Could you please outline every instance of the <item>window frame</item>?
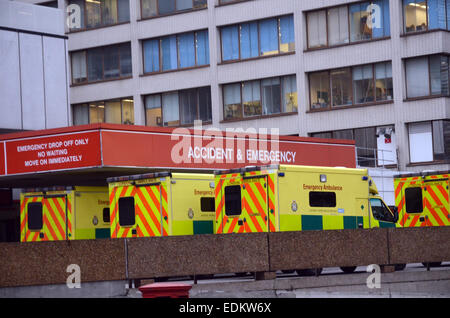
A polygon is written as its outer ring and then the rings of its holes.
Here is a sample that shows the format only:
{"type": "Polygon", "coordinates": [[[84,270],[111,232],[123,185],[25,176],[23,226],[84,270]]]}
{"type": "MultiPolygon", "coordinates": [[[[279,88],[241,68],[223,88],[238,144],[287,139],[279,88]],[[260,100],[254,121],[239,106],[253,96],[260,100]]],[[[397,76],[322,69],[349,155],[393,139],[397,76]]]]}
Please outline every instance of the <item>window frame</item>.
{"type": "MultiPolygon", "coordinates": [[[[74,104],[71,105],[72,113],[72,122],[74,118],[75,107],[80,107],[87,106],[88,110],[88,123],[86,124],[91,124],[90,107],[91,104],[96,104],[95,108],[98,108],[100,104],[103,104],[104,108],[107,102],[111,102],[118,101],[120,102],[121,120],[121,124],[127,124],[124,122],[123,109],[123,101],[128,100],[133,100],[133,112],[134,110],[134,101],[133,96],[128,96],[130,97],[125,97],[121,98],[108,100],[94,101],[82,103],[74,104]]],[[[103,114],[103,123],[107,123],[105,114],[103,114]]],[[[131,125],[135,125],[135,121],[131,125]]],[[[83,125],[81,124],[76,124],[79,125],[83,125]]],[[[133,113],[133,117],[134,119],[134,115],[133,113]]]]}
{"type": "MultiPolygon", "coordinates": [[[[276,56],[280,56],[284,55],[295,54],[295,50],[286,52],[282,52],[280,47],[281,43],[281,33],[280,18],[292,16],[294,24],[294,34],[295,32],[295,23],[294,14],[288,14],[279,16],[261,19],[257,20],[247,21],[235,24],[226,25],[218,26],[219,30],[220,46],[220,60],[219,64],[225,64],[251,60],[271,57],[276,56]],[[274,54],[264,55],[261,54],[261,42],[260,21],[276,19],[277,23],[278,53],[274,54]],[[241,25],[244,24],[254,23],[255,21],[257,24],[258,56],[247,58],[242,58],[241,49],[241,25]],[[237,26],[238,36],[238,48],[239,50],[237,59],[224,60],[223,48],[223,44],[222,29],[228,27],[232,27],[237,26]]],[[[245,1],[251,1],[249,0],[242,0],[245,1]]],[[[295,44],[295,38],[294,40],[294,46],[295,44]]]]}
{"type": "Polygon", "coordinates": [[[203,86],[199,87],[181,90],[163,92],[159,93],[143,95],[143,104],[145,116],[145,126],[154,127],[154,126],[148,126],[148,120],[146,112],[147,108],[146,107],[145,98],[148,96],[159,96],[161,103],[161,125],[155,126],[157,127],[189,127],[194,125],[194,122],[186,124],[181,124],[181,111],[182,109],[180,93],[185,91],[186,92],[190,90],[195,90],[196,96],[196,118],[193,120],[201,120],[200,115],[200,90],[204,88],[209,88],[210,100],[210,111],[211,119],[207,121],[203,121],[203,124],[208,124],[212,123],[212,103],[211,90],[211,86],[203,86]],[[162,95],[166,93],[175,93],[176,91],[178,99],[179,115],[179,119],[178,117],[179,124],[171,126],[167,125],[167,126],[164,125],[164,120],[163,109],[164,107],[163,102],[162,95]]]}
{"type": "MultiPolygon", "coordinates": [[[[124,21],[111,24],[103,24],[103,11],[104,7],[100,2],[100,26],[93,27],[89,28],[87,26],[87,12],[86,5],[83,6],[83,14],[84,20],[83,22],[84,26],[83,28],[75,29],[70,29],[69,27],[69,33],[73,33],[80,32],[97,29],[123,24],[130,23],[131,19],[130,12],[131,14],[130,5],[130,1],[134,1],[133,0],[129,0],[128,2],[129,14],[128,12],[129,17],[128,21],[124,21]]],[[[116,12],[117,20],[119,20],[119,7],[118,2],[121,0],[116,0],[116,12]]],[[[70,1],[68,1],[69,6],[70,5],[70,1]]],[[[85,0],[82,1],[86,2],[85,0]]]]}
{"type": "Polygon", "coordinates": [[[425,55],[408,58],[403,59],[403,63],[404,77],[405,79],[404,84],[405,94],[404,101],[412,101],[425,99],[445,97],[450,97],[450,53],[439,53],[437,54],[425,55]],[[408,60],[420,59],[419,58],[427,58],[428,76],[428,95],[418,96],[412,97],[408,97],[407,69],[406,64],[408,60]],[[448,68],[447,72],[448,94],[442,94],[442,85],[441,88],[441,94],[432,94],[431,67],[430,59],[435,56],[444,57],[448,58],[447,59],[447,64],[448,68]]]}
{"type": "Polygon", "coordinates": [[[436,159],[434,143],[434,138],[435,134],[434,127],[433,123],[441,121],[446,122],[450,125],[450,119],[440,119],[438,120],[412,122],[406,123],[407,127],[408,143],[408,152],[409,162],[406,166],[411,166],[427,164],[442,163],[450,163],[450,158],[449,160],[443,159],[436,159]],[[419,123],[429,123],[431,127],[431,143],[433,160],[431,161],[419,161],[411,162],[411,150],[410,129],[410,124],[417,124],[419,123]]]}
{"type": "MultiPolygon", "coordinates": [[[[308,11],[305,12],[305,16],[306,26],[305,28],[306,32],[306,51],[311,51],[331,48],[343,46],[352,45],[369,42],[390,39],[391,37],[391,28],[389,28],[389,35],[384,35],[380,37],[373,37],[373,32],[370,39],[368,39],[353,41],[351,39],[351,31],[350,12],[350,8],[352,5],[361,4],[365,2],[372,4],[377,1],[358,1],[352,3],[336,5],[328,7],[320,8],[308,11]],[[348,42],[330,45],[328,28],[329,24],[329,10],[338,8],[343,6],[347,6],[347,22],[348,42]],[[308,13],[319,12],[320,11],[325,11],[326,25],[325,24],[326,36],[326,45],[311,47],[309,43],[309,35],[308,13]]],[[[389,27],[390,25],[390,12],[389,14],[389,27]]],[[[385,21],[385,17],[383,17],[383,21],[385,21]]],[[[386,2],[390,5],[389,1],[386,2]]]]}
{"type": "MultiPolygon", "coordinates": [[[[225,83],[221,85],[222,95],[222,114],[223,118],[222,122],[230,122],[237,121],[248,120],[273,117],[294,114],[298,114],[298,101],[297,104],[297,111],[293,112],[283,112],[283,79],[287,77],[296,76],[296,74],[292,74],[288,75],[271,77],[253,80],[242,81],[242,82],[225,83]],[[264,115],[263,94],[262,81],[271,79],[278,79],[280,84],[280,102],[279,113],[265,114],[264,115]],[[259,82],[260,95],[261,111],[261,115],[245,116],[245,113],[243,97],[243,88],[245,83],[255,82],[259,82]],[[225,118],[225,91],[225,86],[230,85],[235,85],[239,83],[240,89],[240,95],[241,113],[241,117],[225,118]]],[[[298,96],[298,89],[297,94],[298,96]]]]}
{"type": "Polygon", "coordinates": [[[401,0],[402,25],[401,36],[406,36],[426,33],[440,31],[450,31],[450,27],[449,23],[450,21],[449,17],[450,13],[448,9],[450,6],[450,0],[445,0],[445,20],[446,28],[440,28],[442,27],[434,28],[430,29],[429,11],[428,0],[422,0],[426,2],[426,14],[425,12],[426,18],[426,30],[412,31],[406,31],[406,25],[405,0],[401,0]]]}
{"type": "Polygon", "coordinates": [[[161,0],[155,0],[156,2],[156,14],[152,16],[144,16],[143,13],[143,0],[139,0],[139,4],[140,20],[145,20],[158,18],[163,17],[180,14],[187,13],[195,11],[207,9],[208,7],[207,1],[205,6],[203,7],[195,8],[194,3],[195,0],[192,0],[192,8],[190,9],[183,9],[177,10],[176,8],[177,4],[176,0],[175,1],[175,10],[172,12],[164,14],[160,14],[159,11],[159,1],[161,0]]]}
{"type": "Polygon", "coordinates": [[[172,72],[187,70],[199,68],[209,67],[211,62],[210,59],[210,54],[208,64],[198,64],[198,54],[197,41],[198,33],[206,31],[208,36],[207,35],[208,43],[208,52],[210,47],[209,38],[209,29],[202,29],[198,30],[167,35],[159,37],[144,39],[140,40],[141,44],[142,64],[142,69],[143,73],[142,76],[145,76],[157,74],[172,72]],[[189,34],[194,33],[194,53],[195,65],[181,68],[180,63],[179,36],[189,34]],[[163,70],[163,58],[162,39],[171,37],[175,35],[176,47],[177,63],[177,67],[173,69],[163,70]],[[154,40],[158,40],[159,64],[159,71],[146,72],[146,62],[144,48],[144,42],[154,40]]]}
{"type": "Polygon", "coordinates": [[[133,74],[132,65],[131,66],[131,75],[122,75],[121,58],[121,49],[127,45],[130,45],[130,56],[132,59],[131,42],[124,42],[122,43],[118,43],[116,44],[79,50],[73,51],[70,52],[71,79],[71,86],[75,86],[91,84],[95,83],[112,81],[132,78],[133,74]],[[102,79],[96,80],[89,80],[89,53],[95,50],[102,50],[102,79]],[[105,50],[112,48],[117,49],[118,59],[118,64],[119,76],[112,78],[105,78],[105,50]],[[75,82],[73,68],[73,54],[77,54],[82,52],[86,53],[85,54],[86,76],[86,80],[78,83],[75,82]]]}
{"type": "MultiPolygon", "coordinates": [[[[307,73],[308,77],[308,84],[309,108],[306,112],[311,112],[330,111],[348,108],[353,107],[364,107],[374,105],[394,103],[394,96],[390,99],[383,99],[377,100],[376,87],[376,66],[378,65],[391,63],[392,67],[392,61],[385,61],[381,62],[373,63],[368,64],[356,65],[325,70],[316,71],[307,73]],[[333,106],[333,87],[331,77],[331,72],[338,70],[342,70],[344,69],[350,69],[352,97],[351,98],[352,103],[350,104],[333,106]],[[372,92],[374,100],[375,101],[371,101],[363,103],[355,103],[354,81],[353,78],[354,73],[354,69],[358,67],[365,67],[367,66],[371,66],[372,72],[372,77],[371,79],[373,83],[372,92]],[[312,108],[311,89],[311,75],[320,73],[327,73],[328,81],[328,85],[330,94],[329,99],[329,105],[326,107],[317,108],[317,109],[312,108]]],[[[392,78],[393,80],[393,73],[392,78]]]]}

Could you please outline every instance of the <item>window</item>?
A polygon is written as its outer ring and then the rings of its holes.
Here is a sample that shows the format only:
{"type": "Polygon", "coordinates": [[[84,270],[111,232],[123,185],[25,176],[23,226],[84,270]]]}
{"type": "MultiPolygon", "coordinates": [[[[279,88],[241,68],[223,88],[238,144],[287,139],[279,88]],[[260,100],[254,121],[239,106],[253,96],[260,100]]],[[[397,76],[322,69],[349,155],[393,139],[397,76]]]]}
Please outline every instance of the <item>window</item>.
{"type": "Polygon", "coordinates": [[[393,100],[393,90],[392,71],[392,67],[391,63],[380,63],[375,65],[375,85],[376,93],[375,91],[377,101],[389,100],[393,100]]]}
{"type": "Polygon", "coordinates": [[[145,96],[144,100],[146,112],[146,126],[168,126],[191,125],[193,124],[195,120],[201,120],[207,122],[212,120],[211,109],[211,99],[210,86],[184,90],[160,94],[156,94],[145,96]]]}
{"type": "Polygon", "coordinates": [[[118,202],[119,224],[121,226],[131,226],[135,224],[135,202],[134,197],[121,197],[123,198],[119,198],[118,202]]]}
{"type": "Polygon", "coordinates": [[[327,71],[314,72],[309,74],[310,94],[310,110],[323,109],[331,109],[338,106],[365,104],[369,103],[393,100],[392,69],[390,62],[379,63],[327,71]]]}
{"type": "Polygon", "coordinates": [[[332,8],[328,10],[328,40],[330,46],[340,44],[349,43],[348,18],[348,10],[347,6],[340,6],[342,7],[332,8]]]}
{"type": "Polygon", "coordinates": [[[41,230],[43,227],[43,211],[42,202],[32,202],[27,204],[28,212],[28,216],[27,214],[28,220],[28,229],[31,230],[41,230]]]}
{"type": "Polygon", "coordinates": [[[330,101],[329,99],[331,95],[330,92],[330,84],[329,75],[328,71],[326,72],[321,72],[311,73],[309,76],[310,91],[310,95],[311,109],[321,109],[330,107],[330,101]]]}
{"type": "Polygon", "coordinates": [[[262,116],[282,113],[297,112],[298,108],[297,99],[297,91],[295,75],[271,78],[260,80],[248,81],[240,83],[227,84],[223,86],[224,114],[224,120],[231,119],[238,119],[258,116],[262,116]]]}
{"type": "Polygon", "coordinates": [[[313,191],[309,192],[309,203],[310,207],[336,207],[336,193],[334,192],[324,192],[313,191]]]}
{"type": "Polygon", "coordinates": [[[282,112],[296,112],[298,111],[297,88],[296,77],[297,76],[293,75],[292,76],[288,76],[282,77],[282,112]]]}
{"type": "Polygon", "coordinates": [[[277,18],[273,18],[235,25],[228,26],[220,28],[221,37],[222,61],[242,60],[257,57],[291,52],[295,51],[295,40],[293,15],[277,18]]]}
{"type": "Polygon", "coordinates": [[[219,4],[225,4],[237,2],[249,1],[247,0],[219,0],[219,4]]]}
{"type": "MultiPolygon", "coordinates": [[[[117,24],[120,23],[129,22],[130,18],[130,9],[129,0],[103,0],[99,1],[85,0],[69,0],[69,5],[78,5],[80,9],[80,23],[70,23],[70,30],[73,31],[88,29],[117,24]]],[[[78,22],[76,18],[71,22],[78,22]]]]}
{"type": "Polygon", "coordinates": [[[371,40],[390,36],[390,27],[389,0],[378,0],[380,1],[363,2],[315,11],[307,12],[307,34],[308,48],[316,48],[340,45],[352,42],[357,42],[371,40]]]}
{"type": "Polygon", "coordinates": [[[359,104],[371,102],[375,100],[374,95],[374,82],[373,69],[372,65],[364,65],[366,66],[353,67],[353,88],[354,92],[355,104],[359,104]]]}
{"type": "Polygon", "coordinates": [[[349,68],[347,68],[334,70],[330,72],[332,87],[331,86],[332,96],[332,106],[351,105],[352,103],[352,99],[351,76],[351,71],[349,68]]]}
{"type": "Polygon", "coordinates": [[[146,40],[142,42],[144,65],[144,73],[150,73],[188,68],[204,65],[209,65],[209,47],[208,30],[199,31],[168,36],[156,39],[146,40]]]}
{"type": "Polygon", "coordinates": [[[394,223],[395,221],[394,217],[389,208],[384,204],[382,200],[374,198],[370,198],[372,199],[369,199],[371,208],[372,208],[372,213],[375,219],[381,221],[389,222],[394,223]]]}
{"type": "Polygon", "coordinates": [[[405,33],[408,33],[424,31],[436,29],[447,30],[449,29],[449,18],[450,0],[403,0],[403,5],[404,23],[405,33]]]}
{"type": "Polygon", "coordinates": [[[263,115],[281,113],[281,104],[280,106],[281,98],[281,93],[280,78],[271,78],[269,79],[265,79],[261,81],[262,98],[263,110],[263,115]]]}
{"type": "Polygon", "coordinates": [[[98,123],[105,123],[127,124],[134,125],[134,101],[130,98],[126,98],[122,99],[104,101],[73,105],[72,107],[73,111],[73,125],[80,125],[98,123]]]}
{"type": "Polygon", "coordinates": [[[370,167],[376,167],[377,143],[376,128],[374,127],[370,127],[364,128],[353,129],[355,144],[357,148],[357,163],[359,166],[370,167]]]}
{"type": "Polygon", "coordinates": [[[429,162],[443,160],[450,160],[450,120],[438,120],[438,121],[414,123],[408,124],[409,139],[410,161],[411,163],[422,162],[429,162]]]}
{"type": "Polygon", "coordinates": [[[105,223],[110,223],[110,208],[103,208],[102,215],[104,224],[105,223]]]}
{"type": "Polygon", "coordinates": [[[95,48],[71,53],[72,75],[72,83],[74,84],[87,83],[120,78],[132,76],[131,61],[131,48],[130,43],[124,43],[124,44],[95,48]]]}
{"type": "Polygon", "coordinates": [[[406,213],[422,213],[423,211],[423,207],[422,188],[420,187],[415,187],[411,188],[406,188],[405,191],[405,199],[406,213]]]}
{"type": "Polygon", "coordinates": [[[449,75],[448,56],[444,55],[433,55],[424,57],[405,59],[406,85],[407,98],[411,98],[433,96],[449,95],[449,75]]]}
{"type": "Polygon", "coordinates": [[[82,51],[80,52],[76,52],[72,53],[72,74],[73,82],[74,84],[81,83],[87,81],[86,58],[86,51],[82,51]]]}
{"type": "Polygon", "coordinates": [[[200,199],[201,205],[201,211],[204,212],[215,212],[215,198],[213,197],[203,197],[200,199]]]}
{"type": "MultiPolygon", "coordinates": [[[[240,40],[241,58],[245,59],[259,56],[258,55],[258,22],[251,22],[251,23],[240,24],[240,40]]],[[[224,39],[226,40],[223,44],[224,60],[237,59],[239,58],[239,48],[233,46],[231,52],[228,52],[228,50],[225,46],[227,41],[233,45],[237,42],[233,39],[238,36],[237,27],[232,25],[231,30],[235,33],[228,35],[228,29],[224,28],[224,39]]]]}
{"type": "Polygon", "coordinates": [[[249,116],[262,115],[262,110],[261,99],[260,92],[261,94],[260,81],[251,81],[249,82],[244,82],[242,85],[242,94],[244,113],[245,117],[249,116]]]}
{"type": "Polygon", "coordinates": [[[241,206],[241,186],[239,185],[234,185],[232,186],[226,186],[225,189],[225,214],[228,216],[235,216],[240,215],[242,211],[241,206]]]}
{"type": "Polygon", "coordinates": [[[326,10],[311,12],[307,14],[308,46],[309,48],[313,48],[327,46],[326,14],[326,10]]]}
{"type": "Polygon", "coordinates": [[[146,18],[173,14],[182,11],[188,11],[196,9],[207,8],[207,0],[141,0],[141,12],[142,18],[146,18]]]}

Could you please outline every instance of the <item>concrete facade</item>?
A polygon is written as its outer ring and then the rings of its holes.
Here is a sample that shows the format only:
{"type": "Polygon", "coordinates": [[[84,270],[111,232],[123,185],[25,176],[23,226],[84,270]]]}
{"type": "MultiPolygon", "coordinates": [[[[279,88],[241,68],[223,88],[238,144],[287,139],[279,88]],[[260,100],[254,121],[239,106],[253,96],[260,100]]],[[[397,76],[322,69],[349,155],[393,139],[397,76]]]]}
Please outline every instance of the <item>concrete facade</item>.
{"type": "MultiPolygon", "coordinates": [[[[279,128],[280,134],[306,136],[316,133],[350,129],[391,125],[395,127],[396,150],[392,152],[398,156],[397,169],[421,171],[426,169],[446,170],[450,168],[449,159],[410,165],[408,123],[450,119],[450,101],[448,96],[414,100],[406,100],[405,58],[436,54],[450,54],[450,33],[444,30],[404,35],[403,6],[401,0],[389,0],[390,26],[390,36],[379,40],[314,50],[307,50],[306,12],[319,9],[354,3],[354,0],[308,1],[286,0],[258,0],[238,2],[228,5],[219,5],[219,0],[209,0],[205,9],[142,20],[139,0],[130,0],[130,22],[116,25],[78,32],[70,32],[66,24],[69,52],[117,43],[131,42],[132,60],[132,78],[82,85],[71,85],[70,105],[133,96],[135,124],[145,125],[144,95],[207,86],[211,86],[212,113],[212,126],[223,130],[227,128],[279,128]],[[375,63],[391,60],[393,79],[393,94],[391,102],[369,106],[350,107],[317,112],[310,111],[308,74],[312,72],[375,63]],[[224,122],[222,88],[224,84],[293,74],[297,75],[298,113],[287,115],[224,122]],[[233,24],[280,16],[293,13],[295,34],[295,53],[245,60],[232,63],[221,63],[220,27],[233,24]],[[206,67],[147,75],[143,74],[143,55],[142,40],[202,29],[209,29],[209,40],[210,66],[206,67]]],[[[65,8],[68,1],[58,0],[58,8],[65,8]]],[[[26,0],[35,3],[46,1],[26,0]]]]}
{"type": "Polygon", "coordinates": [[[2,75],[0,82],[0,92],[2,99],[0,122],[0,131],[5,132],[17,130],[33,130],[68,126],[71,122],[69,100],[67,64],[68,60],[67,49],[67,38],[64,33],[63,21],[64,17],[62,10],[12,1],[0,1],[0,68],[2,75]]]}

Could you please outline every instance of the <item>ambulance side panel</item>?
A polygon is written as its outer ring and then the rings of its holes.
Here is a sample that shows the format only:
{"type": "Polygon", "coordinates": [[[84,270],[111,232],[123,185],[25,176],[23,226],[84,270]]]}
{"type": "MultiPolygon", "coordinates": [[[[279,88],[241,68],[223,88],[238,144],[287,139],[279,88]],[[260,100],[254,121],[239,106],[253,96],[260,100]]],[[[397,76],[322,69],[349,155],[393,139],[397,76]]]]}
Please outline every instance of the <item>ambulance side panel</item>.
{"type": "Polygon", "coordinates": [[[186,177],[187,178],[173,178],[170,187],[170,209],[172,217],[172,235],[212,234],[214,233],[214,219],[215,215],[214,196],[214,189],[210,186],[214,181],[213,177],[209,180],[205,179],[198,179],[186,177]]]}
{"type": "Polygon", "coordinates": [[[307,230],[349,229],[369,227],[368,190],[368,181],[363,179],[363,174],[353,173],[352,174],[308,171],[304,170],[287,169],[284,176],[279,177],[280,226],[280,231],[307,230]],[[319,181],[322,174],[326,177],[326,182],[319,181]]]}
{"type": "Polygon", "coordinates": [[[109,202],[108,193],[105,187],[105,191],[92,192],[90,191],[72,191],[71,195],[75,213],[74,212],[75,235],[75,239],[85,239],[106,238],[110,238],[109,207],[109,202]]]}

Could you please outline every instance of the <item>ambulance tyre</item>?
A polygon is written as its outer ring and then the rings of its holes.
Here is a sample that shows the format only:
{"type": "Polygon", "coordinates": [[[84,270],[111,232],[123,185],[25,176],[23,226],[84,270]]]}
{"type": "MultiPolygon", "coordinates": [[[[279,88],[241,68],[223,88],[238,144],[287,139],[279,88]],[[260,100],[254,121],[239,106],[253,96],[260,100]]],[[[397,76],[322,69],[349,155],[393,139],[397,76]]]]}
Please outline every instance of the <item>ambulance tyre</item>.
{"type": "Polygon", "coordinates": [[[341,270],[345,273],[350,274],[348,273],[353,273],[355,271],[356,267],[357,266],[350,266],[346,267],[340,267],[341,270]]]}
{"type": "Polygon", "coordinates": [[[441,262],[431,262],[427,263],[426,262],[422,263],[424,267],[427,267],[428,263],[430,267],[439,267],[441,264],[441,262]]]}
{"type": "Polygon", "coordinates": [[[406,268],[406,264],[395,264],[395,271],[401,271],[405,269],[406,268]]]}
{"type": "Polygon", "coordinates": [[[282,270],[280,271],[284,274],[291,274],[295,272],[295,270],[282,270]]]}
{"type": "Polygon", "coordinates": [[[321,268],[317,268],[313,269],[297,269],[296,271],[299,276],[319,276],[321,273],[323,269],[321,268]]]}

